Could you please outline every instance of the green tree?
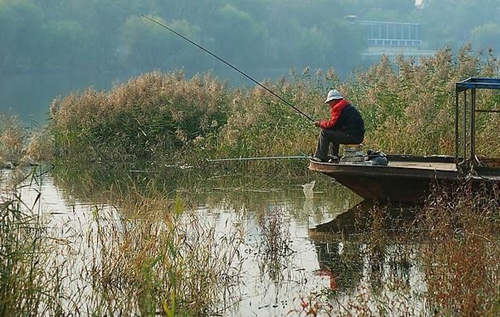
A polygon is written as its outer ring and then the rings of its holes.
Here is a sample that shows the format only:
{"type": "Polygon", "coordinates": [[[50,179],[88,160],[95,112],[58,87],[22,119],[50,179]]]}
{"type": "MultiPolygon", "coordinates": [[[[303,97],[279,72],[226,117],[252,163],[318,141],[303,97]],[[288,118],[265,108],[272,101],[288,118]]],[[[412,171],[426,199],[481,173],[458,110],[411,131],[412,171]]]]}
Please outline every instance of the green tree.
{"type": "Polygon", "coordinates": [[[493,23],[489,23],[477,27],[473,29],[471,33],[472,43],[476,48],[483,49],[491,49],[499,55],[500,49],[500,25],[493,23]]]}
{"type": "Polygon", "coordinates": [[[448,46],[454,49],[457,49],[470,40],[471,31],[478,26],[487,23],[497,23],[500,10],[500,0],[494,0],[472,1],[466,0],[425,0],[423,7],[420,11],[421,22],[425,27],[424,37],[428,40],[432,47],[441,47],[448,46]],[[442,14],[446,11],[446,15],[442,14]]]}
{"type": "Polygon", "coordinates": [[[28,0],[2,0],[0,4],[0,69],[5,70],[7,69],[21,71],[26,71],[39,65],[40,59],[38,52],[42,39],[40,31],[40,26],[43,20],[43,12],[39,7],[28,0]]]}
{"type": "Polygon", "coordinates": [[[331,50],[333,45],[331,37],[327,37],[325,33],[320,31],[318,27],[308,28],[302,28],[298,26],[297,29],[297,39],[294,51],[296,54],[296,61],[299,66],[308,66],[323,67],[328,64],[329,60],[328,54],[331,50]]]}
{"type": "Polygon", "coordinates": [[[268,45],[268,35],[266,29],[255,20],[247,13],[230,4],[227,4],[220,8],[212,18],[212,25],[208,28],[210,36],[214,41],[214,49],[217,54],[223,56],[236,65],[243,67],[256,67],[265,59],[266,45],[268,45]]]}
{"type": "Polygon", "coordinates": [[[81,57],[81,53],[89,39],[87,37],[87,33],[84,29],[78,22],[69,20],[65,21],[49,21],[43,25],[42,30],[45,39],[41,47],[41,52],[44,58],[43,63],[44,66],[49,69],[62,69],[79,65],[79,69],[85,68],[87,66],[82,64],[81,57]]]}
{"type": "Polygon", "coordinates": [[[421,34],[427,48],[435,49],[447,46],[455,50],[466,42],[473,41],[476,46],[497,48],[494,26],[498,24],[500,0],[424,0],[424,5],[417,9],[413,0],[171,0],[104,0],[0,0],[0,70],[35,71],[50,69],[83,70],[114,70],[142,72],[155,68],[168,70],[184,68],[188,75],[212,69],[218,74],[226,67],[208,55],[158,26],[139,18],[140,14],[149,14],[167,22],[182,34],[237,66],[249,71],[274,68],[274,74],[286,74],[290,68],[314,65],[321,67],[333,66],[342,73],[349,73],[361,60],[361,53],[366,43],[366,36],[355,23],[350,24],[346,17],[354,15],[360,20],[370,20],[404,22],[418,22],[422,25],[421,34]]]}
{"type": "MultiPolygon", "coordinates": [[[[169,32],[164,28],[157,24],[143,17],[131,16],[126,21],[123,27],[122,32],[124,45],[123,62],[131,67],[139,69],[143,68],[156,69],[177,69],[185,66],[192,67],[189,63],[195,59],[193,52],[182,39],[169,32]]],[[[190,24],[186,21],[182,20],[178,20],[168,23],[158,16],[150,17],[160,23],[165,25],[186,37],[194,41],[199,41],[199,28],[190,24]]]]}

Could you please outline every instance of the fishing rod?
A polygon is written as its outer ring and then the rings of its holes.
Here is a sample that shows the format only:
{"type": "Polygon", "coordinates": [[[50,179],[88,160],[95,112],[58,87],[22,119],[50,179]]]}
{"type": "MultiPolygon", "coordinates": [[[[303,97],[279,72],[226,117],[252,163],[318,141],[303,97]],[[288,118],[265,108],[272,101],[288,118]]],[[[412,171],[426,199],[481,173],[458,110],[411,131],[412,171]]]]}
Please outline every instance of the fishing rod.
{"type": "Polygon", "coordinates": [[[316,121],[314,119],[290,103],[282,97],[244,72],[233,65],[227,61],[205,48],[181,34],[169,27],[163,23],[151,17],[144,14],[140,13],[140,16],[145,18],[158,25],[162,27],[200,49],[215,58],[228,66],[245,77],[259,86],[277,98],[284,103],[292,108],[297,112],[312,122],[316,121]]]}
{"type": "Polygon", "coordinates": [[[311,156],[303,155],[296,155],[294,156],[278,156],[258,157],[247,157],[231,158],[211,159],[206,159],[207,162],[222,162],[241,161],[245,161],[266,160],[287,159],[309,159],[310,157],[311,156]]]}

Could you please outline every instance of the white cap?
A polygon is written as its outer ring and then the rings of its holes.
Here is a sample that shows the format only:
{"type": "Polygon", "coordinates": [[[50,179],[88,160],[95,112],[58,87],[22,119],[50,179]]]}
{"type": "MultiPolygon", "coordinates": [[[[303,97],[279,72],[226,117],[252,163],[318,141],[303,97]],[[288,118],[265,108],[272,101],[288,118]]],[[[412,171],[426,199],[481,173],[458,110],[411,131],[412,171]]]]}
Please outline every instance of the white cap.
{"type": "Polygon", "coordinates": [[[342,95],[335,89],[329,91],[327,97],[325,101],[325,103],[329,103],[330,101],[335,100],[343,99],[342,95]]]}

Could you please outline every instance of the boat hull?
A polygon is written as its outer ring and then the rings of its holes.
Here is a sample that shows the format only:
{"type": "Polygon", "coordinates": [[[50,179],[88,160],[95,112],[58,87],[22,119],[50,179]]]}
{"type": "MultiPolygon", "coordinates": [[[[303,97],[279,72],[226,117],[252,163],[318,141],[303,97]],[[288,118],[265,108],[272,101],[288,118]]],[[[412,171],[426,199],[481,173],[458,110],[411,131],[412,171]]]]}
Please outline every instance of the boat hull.
{"type": "Polygon", "coordinates": [[[487,183],[498,185],[500,179],[493,177],[486,177],[476,176],[465,178],[457,168],[452,158],[434,157],[414,157],[410,158],[398,157],[389,158],[389,166],[342,163],[329,163],[310,160],[309,169],[332,177],[339,183],[348,188],[363,198],[370,200],[378,200],[409,203],[423,203],[432,192],[434,187],[438,190],[445,190],[465,184],[469,181],[477,187],[482,184],[487,183]]]}

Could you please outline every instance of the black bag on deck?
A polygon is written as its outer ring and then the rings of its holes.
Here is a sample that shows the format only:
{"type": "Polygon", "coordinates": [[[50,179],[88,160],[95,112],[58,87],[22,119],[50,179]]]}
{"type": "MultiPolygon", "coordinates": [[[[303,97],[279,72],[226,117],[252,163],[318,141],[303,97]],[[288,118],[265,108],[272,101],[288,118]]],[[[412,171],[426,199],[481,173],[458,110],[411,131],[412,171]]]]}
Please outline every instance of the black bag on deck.
{"type": "Polygon", "coordinates": [[[386,154],[380,151],[378,151],[368,150],[367,153],[368,159],[366,160],[372,162],[372,165],[388,166],[388,160],[386,154]]]}

